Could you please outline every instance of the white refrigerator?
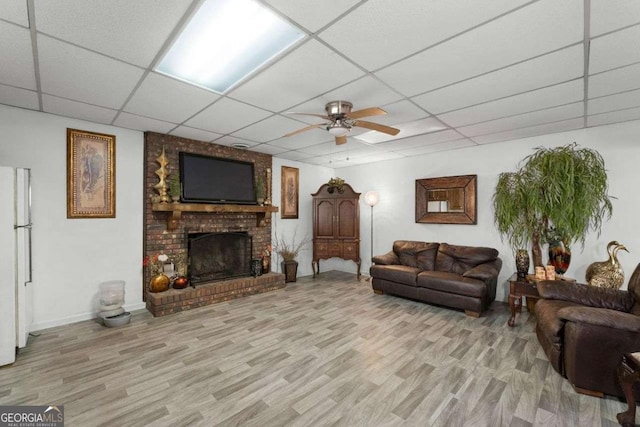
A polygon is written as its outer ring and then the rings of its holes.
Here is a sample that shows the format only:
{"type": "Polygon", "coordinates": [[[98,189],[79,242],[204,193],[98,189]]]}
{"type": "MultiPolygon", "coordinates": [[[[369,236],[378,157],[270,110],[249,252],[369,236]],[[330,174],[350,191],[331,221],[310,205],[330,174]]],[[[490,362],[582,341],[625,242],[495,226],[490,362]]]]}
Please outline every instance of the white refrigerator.
{"type": "Polygon", "coordinates": [[[2,273],[0,280],[0,366],[15,362],[16,349],[26,346],[32,322],[33,291],[31,257],[31,200],[30,169],[0,167],[0,235],[0,269],[2,273]]]}

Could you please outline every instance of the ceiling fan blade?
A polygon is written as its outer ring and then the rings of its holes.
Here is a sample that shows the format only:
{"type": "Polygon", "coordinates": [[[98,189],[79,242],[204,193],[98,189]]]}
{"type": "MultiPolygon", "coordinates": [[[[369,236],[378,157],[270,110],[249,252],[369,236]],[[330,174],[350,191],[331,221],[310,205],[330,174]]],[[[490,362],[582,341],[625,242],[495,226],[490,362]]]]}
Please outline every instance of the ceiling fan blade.
{"type": "Polygon", "coordinates": [[[341,145],[347,143],[347,137],[345,136],[336,136],[335,139],[336,145],[341,145]]]}
{"type": "Polygon", "coordinates": [[[310,130],[315,128],[319,128],[327,126],[327,124],[313,124],[315,125],[310,125],[305,127],[289,133],[283,136],[283,137],[287,137],[291,136],[310,130]]]}
{"type": "Polygon", "coordinates": [[[325,115],[319,114],[310,113],[294,112],[287,112],[284,114],[295,115],[303,115],[308,116],[319,117],[327,120],[331,120],[331,118],[325,115]]]}
{"type": "Polygon", "coordinates": [[[383,115],[387,114],[385,110],[377,107],[371,107],[373,108],[368,108],[360,110],[354,111],[345,116],[352,119],[358,119],[358,118],[374,116],[383,115]]]}
{"type": "Polygon", "coordinates": [[[362,127],[388,134],[393,136],[397,135],[400,131],[399,129],[371,122],[365,121],[355,121],[353,126],[362,127]]]}

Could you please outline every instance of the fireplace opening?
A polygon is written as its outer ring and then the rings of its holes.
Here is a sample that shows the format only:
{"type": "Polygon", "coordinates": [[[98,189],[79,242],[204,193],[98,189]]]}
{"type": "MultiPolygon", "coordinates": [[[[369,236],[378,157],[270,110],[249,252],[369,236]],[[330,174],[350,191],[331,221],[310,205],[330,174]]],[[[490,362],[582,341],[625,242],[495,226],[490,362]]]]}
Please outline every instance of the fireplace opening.
{"type": "Polygon", "coordinates": [[[189,263],[188,274],[190,282],[194,286],[200,283],[210,282],[251,275],[252,241],[252,237],[246,232],[226,232],[224,233],[188,233],[188,253],[189,263]]]}

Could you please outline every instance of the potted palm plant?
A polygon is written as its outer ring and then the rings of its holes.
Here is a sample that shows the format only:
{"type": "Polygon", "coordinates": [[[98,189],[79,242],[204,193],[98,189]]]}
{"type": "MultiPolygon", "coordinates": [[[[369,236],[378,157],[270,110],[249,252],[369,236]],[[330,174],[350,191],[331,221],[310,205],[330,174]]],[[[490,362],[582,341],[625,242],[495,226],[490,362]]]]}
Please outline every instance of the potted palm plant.
{"type": "Polygon", "coordinates": [[[281,265],[282,271],[285,275],[285,282],[295,282],[297,277],[297,269],[298,265],[297,258],[299,253],[310,240],[308,236],[306,236],[301,240],[297,242],[296,241],[297,230],[296,229],[290,242],[286,241],[285,236],[276,237],[275,250],[282,259],[281,265]]]}
{"type": "Polygon", "coordinates": [[[554,148],[537,148],[535,152],[521,161],[517,172],[506,172],[499,175],[493,198],[496,225],[502,237],[506,237],[514,250],[521,249],[530,243],[535,266],[543,266],[541,243],[545,237],[562,243],[568,247],[572,242],[579,241],[583,244],[587,233],[591,230],[599,233],[603,220],[611,218],[612,206],[608,191],[608,180],[603,158],[597,151],[579,147],[575,142],[570,144],[554,148]]]}

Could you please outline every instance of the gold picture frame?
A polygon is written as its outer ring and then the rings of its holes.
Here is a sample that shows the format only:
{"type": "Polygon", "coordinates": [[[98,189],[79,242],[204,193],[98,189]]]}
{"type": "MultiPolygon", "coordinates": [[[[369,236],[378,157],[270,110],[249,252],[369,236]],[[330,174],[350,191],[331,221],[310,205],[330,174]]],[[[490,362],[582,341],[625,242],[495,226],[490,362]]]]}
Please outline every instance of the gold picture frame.
{"type": "Polygon", "coordinates": [[[67,218],[116,218],[115,192],[115,136],[68,128],[67,133],[67,218]]]}
{"type": "Polygon", "coordinates": [[[299,211],[298,212],[299,200],[299,169],[293,167],[281,166],[281,219],[298,219],[299,211]]]}

